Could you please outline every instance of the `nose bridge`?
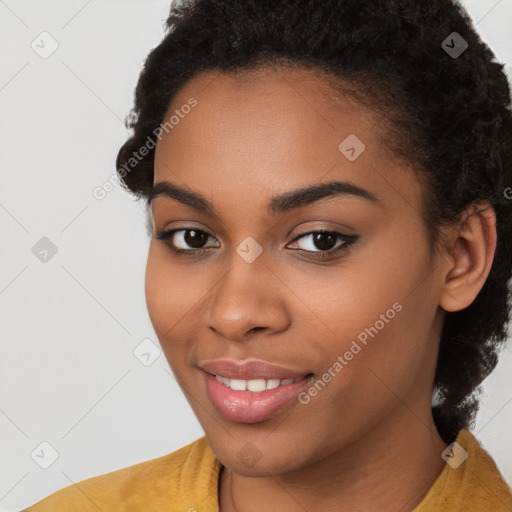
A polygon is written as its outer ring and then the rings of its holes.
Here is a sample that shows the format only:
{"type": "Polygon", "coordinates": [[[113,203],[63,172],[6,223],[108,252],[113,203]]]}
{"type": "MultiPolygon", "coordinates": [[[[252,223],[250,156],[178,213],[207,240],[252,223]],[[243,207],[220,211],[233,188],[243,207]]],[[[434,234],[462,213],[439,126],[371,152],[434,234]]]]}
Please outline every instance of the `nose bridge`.
{"type": "Polygon", "coordinates": [[[229,268],[215,288],[214,296],[209,304],[208,325],[226,338],[235,339],[241,339],[250,330],[256,328],[265,328],[273,331],[285,328],[288,320],[284,305],[279,299],[279,295],[274,288],[275,280],[266,265],[266,257],[263,253],[263,248],[254,240],[246,239],[238,245],[229,259],[229,268]]]}

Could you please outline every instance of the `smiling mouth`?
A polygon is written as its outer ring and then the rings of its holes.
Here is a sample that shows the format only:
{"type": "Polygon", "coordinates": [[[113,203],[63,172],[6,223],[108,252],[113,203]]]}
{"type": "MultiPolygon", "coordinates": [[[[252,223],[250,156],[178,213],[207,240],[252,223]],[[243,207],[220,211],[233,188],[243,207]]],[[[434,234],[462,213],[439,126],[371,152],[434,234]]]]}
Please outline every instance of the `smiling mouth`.
{"type": "Polygon", "coordinates": [[[287,407],[292,405],[303,388],[307,386],[314,377],[313,372],[302,376],[296,372],[279,370],[282,378],[264,378],[253,378],[260,376],[262,372],[253,371],[250,379],[229,378],[217,373],[210,373],[203,370],[207,394],[212,403],[220,414],[227,420],[238,423],[256,423],[270,419],[287,407]]]}
{"type": "Polygon", "coordinates": [[[260,392],[288,385],[301,380],[308,378],[313,375],[312,373],[293,379],[249,379],[251,380],[229,378],[219,375],[213,375],[216,379],[227,387],[235,391],[239,391],[260,392]]]}

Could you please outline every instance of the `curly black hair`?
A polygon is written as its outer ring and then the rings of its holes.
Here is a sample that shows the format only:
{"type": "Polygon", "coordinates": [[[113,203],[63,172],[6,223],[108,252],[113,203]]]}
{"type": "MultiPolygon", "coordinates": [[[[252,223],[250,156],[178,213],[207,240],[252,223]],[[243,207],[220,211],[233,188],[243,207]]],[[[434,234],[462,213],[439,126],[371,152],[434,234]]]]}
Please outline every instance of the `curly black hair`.
{"type": "Polygon", "coordinates": [[[352,94],[360,101],[370,105],[387,120],[389,140],[394,154],[411,162],[426,188],[421,211],[433,250],[437,249],[441,240],[440,227],[458,222],[466,207],[482,201],[489,203],[496,213],[497,246],[490,274],[473,303],[460,311],[447,312],[442,330],[433,391],[439,400],[432,408],[436,427],[445,442],[453,441],[460,430],[474,424],[481,384],[497,364],[499,349],[506,340],[511,311],[509,286],[512,270],[512,123],[510,88],[502,66],[486,44],[481,40],[464,8],[454,0],[191,0],[172,4],[163,41],[148,55],[136,88],[134,106],[126,120],[131,136],[119,151],[115,164],[123,187],[140,198],[148,199],[154,176],[154,150],[157,131],[175,94],[194,76],[209,70],[243,74],[268,66],[282,65],[310,70],[325,78],[335,91],[352,94]],[[152,141],[148,155],[127,171],[126,164],[134,153],[152,141]],[[446,50],[457,47],[454,38],[468,44],[460,56],[446,50]]]}

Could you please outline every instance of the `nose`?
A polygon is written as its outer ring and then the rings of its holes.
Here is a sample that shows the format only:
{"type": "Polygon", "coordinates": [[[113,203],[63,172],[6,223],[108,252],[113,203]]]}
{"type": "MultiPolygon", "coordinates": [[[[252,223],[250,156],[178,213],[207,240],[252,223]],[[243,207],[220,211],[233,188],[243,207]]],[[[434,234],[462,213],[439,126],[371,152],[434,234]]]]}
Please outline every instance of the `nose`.
{"type": "Polygon", "coordinates": [[[282,284],[268,267],[262,257],[249,264],[236,254],[229,270],[214,289],[214,294],[212,300],[208,302],[208,309],[206,313],[207,323],[209,328],[224,338],[234,341],[247,341],[255,333],[265,332],[269,335],[284,331],[290,326],[290,316],[282,284]]]}

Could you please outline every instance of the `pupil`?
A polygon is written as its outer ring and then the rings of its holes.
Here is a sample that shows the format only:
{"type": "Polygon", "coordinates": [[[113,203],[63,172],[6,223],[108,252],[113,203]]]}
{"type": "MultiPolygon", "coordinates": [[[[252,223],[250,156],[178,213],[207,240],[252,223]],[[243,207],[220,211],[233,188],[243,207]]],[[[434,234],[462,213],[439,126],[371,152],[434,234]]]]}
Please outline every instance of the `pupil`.
{"type": "Polygon", "coordinates": [[[328,250],[332,248],[335,244],[336,238],[332,234],[328,233],[315,233],[314,236],[314,243],[317,248],[321,250],[328,250]]]}
{"type": "Polygon", "coordinates": [[[187,230],[185,234],[185,239],[186,243],[192,247],[197,248],[201,248],[206,241],[207,237],[206,233],[194,230],[187,230]]]}

